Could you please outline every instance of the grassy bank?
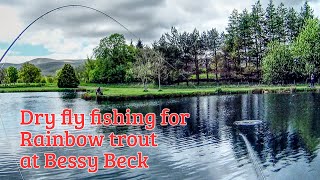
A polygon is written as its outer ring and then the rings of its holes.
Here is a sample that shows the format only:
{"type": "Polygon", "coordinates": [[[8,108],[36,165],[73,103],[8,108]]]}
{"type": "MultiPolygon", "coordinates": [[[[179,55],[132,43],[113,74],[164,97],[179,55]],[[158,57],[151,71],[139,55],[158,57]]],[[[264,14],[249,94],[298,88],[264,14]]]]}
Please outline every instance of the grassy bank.
{"type": "Polygon", "coordinates": [[[23,88],[3,88],[5,89],[0,88],[0,93],[6,93],[29,92],[76,92],[82,92],[86,91],[86,89],[80,88],[67,88],[49,87],[27,87],[23,88]]]}
{"type": "Polygon", "coordinates": [[[88,100],[96,100],[97,97],[98,100],[107,101],[130,100],[143,99],[150,99],[165,98],[176,97],[199,96],[207,95],[228,94],[251,94],[274,93],[284,93],[307,92],[319,92],[320,90],[318,87],[313,89],[306,86],[297,86],[293,87],[289,86],[282,87],[276,86],[254,86],[250,87],[242,86],[224,86],[226,87],[220,86],[222,87],[215,87],[207,88],[209,87],[187,88],[179,88],[181,89],[170,87],[164,87],[161,92],[156,89],[150,89],[146,92],[143,91],[142,88],[125,87],[119,88],[114,87],[106,88],[108,87],[102,88],[104,95],[96,97],[95,92],[92,90],[82,95],[82,98],[88,100]]]}
{"type": "Polygon", "coordinates": [[[4,85],[0,85],[0,93],[5,93],[24,92],[68,92],[81,91],[85,91],[88,89],[82,88],[58,88],[56,84],[44,84],[34,83],[30,84],[20,83],[21,84],[17,83],[16,84],[4,85]]]}
{"type": "Polygon", "coordinates": [[[319,87],[313,89],[308,87],[308,85],[286,86],[271,86],[261,85],[257,86],[247,85],[242,85],[238,86],[234,85],[221,85],[219,86],[211,84],[204,84],[200,86],[196,87],[183,85],[163,86],[162,91],[158,91],[156,86],[151,85],[147,92],[144,92],[142,86],[138,84],[116,84],[112,85],[90,84],[82,84],[77,88],[59,88],[54,84],[16,84],[12,85],[0,86],[0,93],[27,92],[69,92],[80,91],[87,92],[82,95],[82,99],[91,100],[97,100],[95,93],[96,88],[100,86],[102,88],[104,96],[98,96],[98,100],[107,101],[129,100],[146,99],[166,98],[175,97],[200,96],[206,95],[227,94],[249,94],[272,93],[284,93],[307,92],[318,92],[320,91],[319,87]]]}

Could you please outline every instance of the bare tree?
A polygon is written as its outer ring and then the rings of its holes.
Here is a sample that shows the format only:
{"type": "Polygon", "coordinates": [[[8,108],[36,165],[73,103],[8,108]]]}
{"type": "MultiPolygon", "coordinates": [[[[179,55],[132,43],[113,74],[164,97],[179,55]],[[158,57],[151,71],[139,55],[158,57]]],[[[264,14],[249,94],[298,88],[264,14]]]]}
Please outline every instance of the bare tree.
{"type": "Polygon", "coordinates": [[[144,91],[147,91],[147,82],[157,78],[158,80],[159,90],[161,90],[161,78],[166,78],[168,73],[166,73],[166,67],[165,65],[166,61],[165,61],[163,56],[160,52],[156,50],[146,46],[147,47],[141,48],[137,54],[137,60],[134,64],[134,74],[135,74],[137,78],[141,80],[144,86],[144,91]]]}
{"type": "Polygon", "coordinates": [[[144,47],[142,50],[141,48],[137,54],[136,62],[134,64],[134,68],[133,68],[135,76],[142,81],[144,87],[144,91],[147,91],[147,85],[148,81],[152,80],[153,74],[154,74],[153,71],[152,58],[154,55],[154,50],[148,47],[144,47]]]}
{"type": "Polygon", "coordinates": [[[166,78],[168,76],[167,69],[165,65],[166,62],[165,61],[163,55],[159,52],[155,50],[152,51],[154,51],[153,64],[152,62],[154,69],[154,75],[157,76],[158,80],[158,87],[159,85],[158,89],[160,92],[161,88],[161,77],[164,78],[166,78]]]}

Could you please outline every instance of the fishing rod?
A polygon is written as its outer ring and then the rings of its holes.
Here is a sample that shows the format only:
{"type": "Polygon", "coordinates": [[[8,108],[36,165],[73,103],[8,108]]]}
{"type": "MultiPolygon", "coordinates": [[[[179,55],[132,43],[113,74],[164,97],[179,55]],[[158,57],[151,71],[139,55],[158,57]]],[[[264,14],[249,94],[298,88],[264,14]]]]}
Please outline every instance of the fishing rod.
{"type": "MultiPolygon", "coordinates": [[[[99,10],[92,7],[87,6],[78,4],[69,4],[71,5],[66,5],[58,7],[46,12],[45,13],[41,15],[33,21],[24,29],[20,32],[20,33],[9,46],[1,57],[0,59],[0,63],[1,63],[6,55],[19,38],[23,35],[26,30],[32,26],[32,25],[43,17],[55,11],[66,8],[71,7],[79,7],[92,10],[97,12],[109,18],[114,21],[122,27],[133,36],[137,39],[141,39],[139,37],[131,31],[125,26],[117,20],[111,16],[99,10]]],[[[165,60],[164,60],[169,66],[175,70],[177,70],[174,66],[165,60]]],[[[4,63],[2,63],[1,68],[2,69],[4,65],[4,63]]],[[[183,74],[182,76],[186,79],[187,79],[183,74]]],[[[194,84],[192,85],[196,88],[197,88],[194,84]]]]}
{"type": "Polygon", "coordinates": [[[14,40],[7,49],[4,53],[0,59],[0,63],[2,61],[11,48],[15,43],[29,27],[30,27],[36,22],[43,17],[51,13],[60,9],[71,7],[79,7],[89,9],[97,12],[104,15],[105,16],[111,19],[117,23],[132,35],[136,38],[139,39],[137,36],[126,27],[117,20],[109,15],[99,10],[88,6],[76,4],[72,4],[70,5],[66,5],[55,8],[49,11],[48,11],[37,18],[33,21],[24,29],[22,31],[14,40]]]}

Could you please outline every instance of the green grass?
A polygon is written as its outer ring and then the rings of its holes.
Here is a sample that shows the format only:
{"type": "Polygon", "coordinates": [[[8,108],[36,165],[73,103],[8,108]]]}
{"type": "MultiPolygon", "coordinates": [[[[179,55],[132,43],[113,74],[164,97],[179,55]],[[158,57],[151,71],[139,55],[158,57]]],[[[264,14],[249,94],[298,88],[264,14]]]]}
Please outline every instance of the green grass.
{"type": "Polygon", "coordinates": [[[15,83],[17,84],[1,85],[0,86],[0,93],[4,93],[23,92],[61,92],[80,91],[86,91],[86,89],[80,87],[78,88],[58,88],[56,84],[47,84],[33,83],[29,84],[21,83],[15,83]]]}
{"type": "Polygon", "coordinates": [[[26,87],[22,88],[0,88],[0,93],[5,93],[22,92],[67,92],[82,91],[86,91],[86,89],[76,88],[67,88],[49,87],[26,87]]]}
{"type": "Polygon", "coordinates": [[[186,86],[186,84],[167,86],[162,86],[162,91],[158,91],[156,85],[149,85],[149,88],[147,92],[144,92],[141,84],[112,84],[108,85],[96,84],[87,84],[83,83],[77,88],[59,88],[54,84],[28,84],[30,85],[22,84],[17,84],[5,86],[0,85],[0,93],[27,92],[60,92],[81,91],[85,91],[86,93],[82,95],[82,98],[88,100],[95,100],[96,98],[95,91],[97,87],[101,87],[104,95],[97,97],[101,100],[128,100],[143,99],[166,98],[174,97],[197,96],[205,95],[224,94],[234,94],[257,93],[282,93],[305,92],[318,92],[320,91],[319,87],[312,89],[307,86],[309,85],[285,86],[249,85],[222,85],[218,86],[213,83],[204,83],[197,87],[192,85],[186,86]]]}
{"type": "MultiPolygon", "coordinates": [[[[146,92],[144,92],[142,87],[138,88],[132,87],[124,87],[120,88],[108,87],[102,87],[103,92],[104,96],[98,96],[98,100],[108,100],[112,101],[121,100],[149,99],[162,98],[178,97],[193,96],[209,95],[220,94],[240,94],[251,93],[255,94],[266,93],[283,93],[306,92],[319,92],[320,88],[312,89],[305,86],[218,86],[209,87],[187,88],[177,88],[165,86],[160,92],[156,89],[150,89],[146,92]]],[[[88,100],[93,100],[97,98],[95,94],[95,89],[86,89],[90,92],[83,94],[82,98],[88,100]]]]}
{"type": "MultiPolygon", "coordinates": [[[[158,89],[150,89],[149,88],[147,92],[144,92],[142,88],[109,88],[105,89],[102,89],[104,95],[99,97],[100,100],[124,100],[145,99],[163,98],[176,97],[182,97],[189,96],[204,95],[217,94],[217,90],[216,88],[204,89],[203,88],[199,89],[162,89],[162,91],[158,91],[158,89]]],[[[94,91],[90,91],[92,92],[87,93],[82,96],[82,98],[89,100],[97,99],[94,91]]]]}

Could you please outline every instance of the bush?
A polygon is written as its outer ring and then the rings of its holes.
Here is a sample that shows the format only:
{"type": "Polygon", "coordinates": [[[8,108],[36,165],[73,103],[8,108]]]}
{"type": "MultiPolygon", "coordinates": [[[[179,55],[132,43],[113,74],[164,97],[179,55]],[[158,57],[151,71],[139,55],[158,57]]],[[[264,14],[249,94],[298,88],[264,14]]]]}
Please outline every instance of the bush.
{"type": "Polygon", "coordinates": [[[70,64],[65,64],[60,73],[58,79],[58,87],[61,88],[77,88],[80,83],[77,77],[76,76],[74,69],[70,64]]]}
{"type": "Polygon", "coordinates": [[[47,82],[45,77],[42,77],[40,83],[46,84],[47,82]]]}
{"type": "Polygon", "coordinates": [[[47,83],[53,83],[54,82],[54,78],[52,77],[47,77],[47,83]]]}

